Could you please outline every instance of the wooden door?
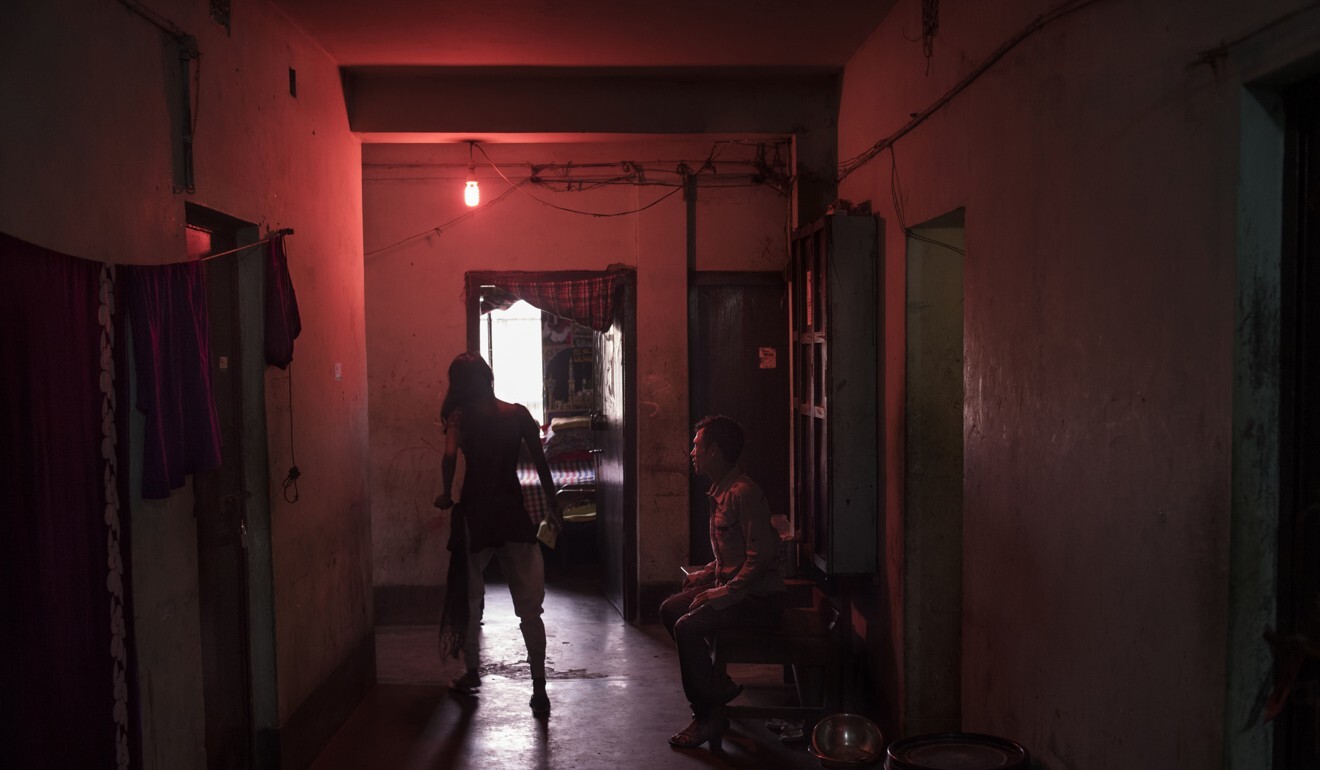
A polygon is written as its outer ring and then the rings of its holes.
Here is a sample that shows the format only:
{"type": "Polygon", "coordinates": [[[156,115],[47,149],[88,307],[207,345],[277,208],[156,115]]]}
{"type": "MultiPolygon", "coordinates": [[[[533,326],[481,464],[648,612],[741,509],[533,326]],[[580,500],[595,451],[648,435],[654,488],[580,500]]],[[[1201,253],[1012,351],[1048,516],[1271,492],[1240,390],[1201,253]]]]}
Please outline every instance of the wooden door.
{"type": "MultiPolygon", "coordinates": [[[[251,675],[245,507],[247,498],[242,457],[242,427],[241,370],[246,363],[240,356],[236,254],[207,261],[206,274],[210,326],[212,386],[221,428],[223,462],[220,468],[194,475],[194,484],[205,719],[205,741],[208,770],[226,770],[249,767],[252,752],[251,675]]],[[[234,246],[221,230],[214,231],[211,251],[223,251],[234,246]]]]}
{"type": "Polygon", "coordinates": [[[621,286],[615,323],[608,332],[596,335],[594,383],[597,405],[593,424],[597,487],[597,525],[600,538],[603,592],[626,621],[637,618],[637,534],[634,345],[635,313],[635,286],[629,282],[621,286]]]}
{"type": "MultiPolygon", "coordinates": [[[[690,409],[693,423],[705,415],[722,414],[737,420],[743,426],[746,443],[738,466],[764,489],[773,514],[789,515],[790,410],[787,287],[780,273],[696,273],[690,293],[690,409]]],[[[710,480],[692,474],[690,486],[690,564],[705,564],[713,558],[709,540],[709,514],[707,496],[710,480]]]]}

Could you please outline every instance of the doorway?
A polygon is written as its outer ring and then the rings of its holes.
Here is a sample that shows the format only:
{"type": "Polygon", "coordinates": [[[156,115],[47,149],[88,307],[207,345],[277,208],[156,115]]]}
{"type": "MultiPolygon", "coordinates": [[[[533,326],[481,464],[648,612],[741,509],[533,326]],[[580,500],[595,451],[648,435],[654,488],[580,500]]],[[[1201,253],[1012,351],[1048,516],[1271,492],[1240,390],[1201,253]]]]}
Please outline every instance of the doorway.
{"type": "Polygon", "coordinates": [[[273,738],[278,727],[275,684],[273,595],[270,552],[264,399],[263,323],[263,261],[261,248],[238,249],[241,244],[256,241],[256,227],[190,203],[187,208],[186,239],[190,259],[205,259],[212,388],[221,432],[222,464],[217,469],[193,474],[194,514],[196,519],[206,753],[208,770],[271,766],[277,751],[273,738]]]}
{"type": "Polygon", "coordinates": [[[910,733],[950,732],[961,729],[962,595],[963,539],[964,265],[964,215],[961,209],[908,230],[906,280],[904,531],[905,535],[904,626],[909,632],[904,658],[908,687],[907,728],[910,733]]]}
{"type": "Polygon", "coordinates": [[[1283,243],[1280,277],[1279,497],[1277,635],[1274,641],[1276,685],[1282,677],[1292,678],[1277,717],[1274,748],[1276,768],[1320,767],[1320,660],[1307,650],[1320,643],[1320,353],[1320,308],[1314,298],[1320,297],[1320,78],[1313,78],[1284,93],[1286,115],[1283,202],[1283,243]]]}
{"type": "MultiPolygon", "coordinates": [[[[626,620],[637,614],[635,426],[632,397],[634,292],[632,273],[572,272],[530,273],[467,273],[468,347],[484,355],[495,373],[497,397],[525,404],[542,425],[542,441],[558,493],[556,503],[566,522],[555,550],[545,549],[548,581],[563,577],[583,586],[593,581],[626,620]],[[610,287],[613,318],[604,331],[605,319],[569,318],[573,314],[541,292],[555,293],[571,284],[578,297],[610,287]]],[[[518,466],[528,512],[537,520],[544,514],[535,467],[525,459],[518,466]]]]}
{"type": "MultiPolygon", "coordinates": [[[[733,418],[743,427],[746,443],[738,466],[763,488],[772,514],[788,516],[791,399],[788,361],[789,349],[787,290],[782,274],[745,272],[695,272],[689,295],[690,425],[706,415],[721,414],[733,418]]],[[[705,564],[713,560],[709,534],[708,480],[692,475],[690,483],[689,534],[689,564],[705,564]]]]}

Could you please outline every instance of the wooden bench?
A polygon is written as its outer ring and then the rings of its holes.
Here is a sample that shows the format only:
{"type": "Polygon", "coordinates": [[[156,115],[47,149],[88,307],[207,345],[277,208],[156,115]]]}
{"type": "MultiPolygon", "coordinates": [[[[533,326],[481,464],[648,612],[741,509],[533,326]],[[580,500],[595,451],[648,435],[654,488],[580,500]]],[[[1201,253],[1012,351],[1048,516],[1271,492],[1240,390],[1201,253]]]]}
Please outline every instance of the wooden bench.
{"type": "Polygon", "coordinates": [[[764,717],[803,721],[804,732],[808,733],[818,720],[837,709],[841,687],[842,649],[840,614],[828,597],[816,589],[811,606],[785,608],[779,628],[775,631],[732,629],[721,629],[713,635],[714,681],[723,681],[729,664],[782,664],[791,675],[785,677],[787,687],[792,688],[796,703],[792,705],[737,705],[717,704],[711,711],[712,733],[710,743],[712,750],[720,751],[722,734],[732,717],[764,717]]]}

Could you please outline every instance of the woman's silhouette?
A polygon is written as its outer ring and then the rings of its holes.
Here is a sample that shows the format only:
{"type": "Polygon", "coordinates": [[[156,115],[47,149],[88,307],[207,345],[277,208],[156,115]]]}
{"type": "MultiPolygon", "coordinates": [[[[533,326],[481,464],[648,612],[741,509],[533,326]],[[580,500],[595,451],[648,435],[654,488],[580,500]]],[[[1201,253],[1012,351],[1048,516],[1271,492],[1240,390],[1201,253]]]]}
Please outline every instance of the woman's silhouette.
{"type": "MultiPolygon", "coordinates": [[[[434,504],[443,510],[454,506],[452,487],[459,450],[464,454],[465,468],[460,502],[451,521],[451,560],[466,561],[467,623],[458,622],[457,629],[467,672],[451,684],[452,689],[473,694],[480,686],[480,633],[473,620],[480,618],[484,592],[482,573],[494,556],[506,578],[527,649],[533,684],[530,706],[535,714],[546,715],[551,708],[545,687],[546,634],[541,615],[545,592],[543,562],[537,539],[537,526],[526,512],[516,469],[522,447],[526,447],[538,471],[543,491],[550,503],[549,525],[557,530],[560,526],[554,504],[554,486],[541,443],[539,425],[524,406],[498,400],[494,395],[492,370],[478,354],[462,353],[449,366],[449,387],[440,412],[447,440],[442,466],[443,491],[434,504]]],[[[447,630],[442,619],[442,645],[447,630]]]]}

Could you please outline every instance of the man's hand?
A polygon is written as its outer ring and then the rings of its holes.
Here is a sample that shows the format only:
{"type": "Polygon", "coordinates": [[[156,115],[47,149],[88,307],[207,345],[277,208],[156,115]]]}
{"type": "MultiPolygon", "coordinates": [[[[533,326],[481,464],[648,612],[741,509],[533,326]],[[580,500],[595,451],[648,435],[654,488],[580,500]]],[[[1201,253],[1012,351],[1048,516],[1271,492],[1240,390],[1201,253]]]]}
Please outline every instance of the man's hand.
{"type": "Polygon", "coordinates": [[[682,590],[688,590],[710,582],[710,573],[704,570],[699,569],[685,575],[682,585],[682,590]]]}
{"type": "Polygon", "coordinates": [[[442,494],[436,498],[434,502],[435,507],[444,510],[453,507],[454,503],[449,494],[442,494]]]}
{"type": "Polygon", "coordinates": [[[689,611],[693,611],[702,606],[709,603],[711,590],[708,589],[696,595],[693,599],[689,607],[689,611]]]}

